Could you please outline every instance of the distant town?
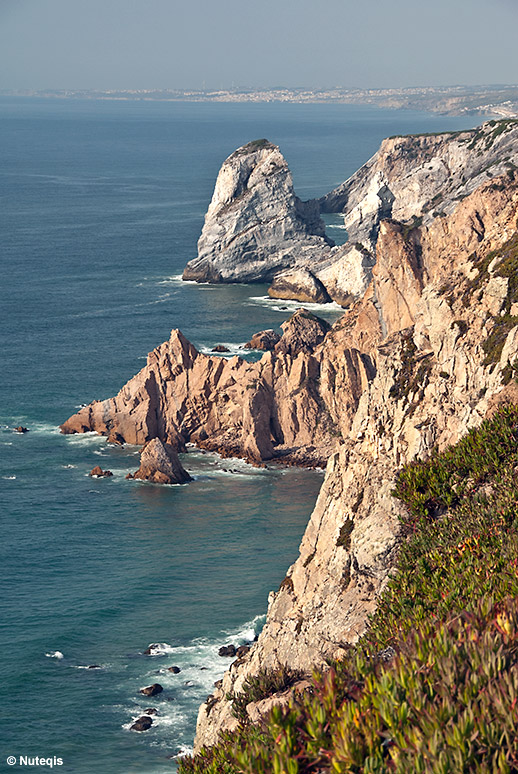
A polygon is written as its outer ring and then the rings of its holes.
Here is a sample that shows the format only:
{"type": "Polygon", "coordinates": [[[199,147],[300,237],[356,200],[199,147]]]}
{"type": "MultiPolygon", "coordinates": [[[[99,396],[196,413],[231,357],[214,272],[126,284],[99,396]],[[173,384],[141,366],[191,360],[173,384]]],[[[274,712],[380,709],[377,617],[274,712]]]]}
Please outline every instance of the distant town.
{"type": "Polygon", "coordinates": [[[385,108],[422,110],[451,115],[474,114],[490,117],[513,118],[518,117],[518,85],[496,85],[492,86],[464,86],[397,88],[389,89],[350,89],[338,87],[322,89],[300,88],[286,88],[199,90],[146,89],[140,90],[50,90],[0,91],[0,96],[17,96],[64,99],[129,100],[211,102],[257,102],[330,103],[369,104],[385,108]]]}

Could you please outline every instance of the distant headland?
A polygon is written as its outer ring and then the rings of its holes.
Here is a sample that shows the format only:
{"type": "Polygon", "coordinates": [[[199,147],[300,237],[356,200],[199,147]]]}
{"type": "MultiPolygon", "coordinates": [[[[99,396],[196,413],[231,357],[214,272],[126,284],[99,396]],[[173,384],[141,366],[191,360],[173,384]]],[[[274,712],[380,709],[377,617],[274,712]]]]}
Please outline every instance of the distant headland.
{"type": "Polygon", "coordinates": [[[0,96],[18,96],[63,99],[86,99],[164,101],[215,102],[278,102],[301,103],[368,104],[384,108],[421,110],[450,115],[472,114],[493,117],[518,117],[518,85],[497,85],[389,88],[379,89],[344,88],[338,86],[330,88],[282,87],[258,88],[238,88],[211,90],[201,89],[175,90],[171,89],[107,90],[0,90],[0,96]]]}

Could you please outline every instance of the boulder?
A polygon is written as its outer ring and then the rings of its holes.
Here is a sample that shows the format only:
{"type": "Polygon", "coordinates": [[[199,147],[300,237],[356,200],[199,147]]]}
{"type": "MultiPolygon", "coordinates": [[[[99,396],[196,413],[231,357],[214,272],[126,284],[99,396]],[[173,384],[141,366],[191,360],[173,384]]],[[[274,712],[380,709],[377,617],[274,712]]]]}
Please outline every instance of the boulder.
{"type": "Polygon", "coordinates": [[[331,299],[323,283],[308,270],[301,268],[295,268],[288,271],[278,274],[274,279],[268,291],[268,295],[273,298],[286,299],[292,299],[304,303],[329,303],[331,299]]]}
{"type": "Polygon", "coordinates": [[[153,723],[153,719],[147,715],[143,715],[134,722],[131,727],[131,730],[138,731],[140,732],[149,730],[153,723]]]}
{"type": "Polygon", "coordinates": [[[21,425],[15,428],[14,427],[14,431],[21,434],[27,433],[29,431],[28,428],[21,425]]]}
{"type": "Polygon", "coordinates": [[[113,473],[112,472],[108,470],[103,470],[100,466],[96,466],[90,471],[89,476],[98,478],[101,477],[112,477],[113,473]]]}
{"type": "Polygon", "coordinates": [[[248,645],[242,645],[237,648],[236,653],[237,657],[240,658],[247,654],[250,650],[250,646],[248,645]]]}
{"type": "Polygon", "coordinates": [[[269,351],[273,350],[280,339],[280,336],[272,329],[267,329],[254,334],[250,340],[244,346],[245,349],[253,349],[265,351],[269,351]]]}
{"type": "Polygon", "coordinates": [[[153,708],[148,708],[144,710],[145,715],[149,715],[147,716],[154,715],[158,715],[159,713],[157,709],[152,707],[153,708]]]}
{"type": "Polygon", "coordinates": [[[140,467],[135,473],[133,477],[137,479],[150,481],[154,483],[169,484],[176,484],[185,483],[192,480],[190,476],[184,469],[180,462],[178,455],[174,448],[170,444],[164,443],[158,438],[154,438],[143,447],[141,454],[140,467]]]}
{"type": "Polygon", "coordinates": [[[212,348],[212,352],[219,353],[226,353],[230,352],[229,348],[224,345],[219,344],[212,348]]]}
{"type": "Polygon", "coordinates": [[[168,667],[167,670],[168,671],[174,674],[177,674],[181,672],[181,669],[177,666],[170,666],[172,667],[168,667]]]}
{"type": "Polygon", "coordinates": [[[330,324],[303,308],[301,308],[294,313],[291,318],[282,324],[283,335],[275,348],[276,353],[284,353],[294,355],[300,352],[309,353],[313,352],[318,345],[322,343],[327,333],[331,328],[330,324]]]}
{"type": "Polygon", "coordinates": [[[140,693],[146,696],[155,696],[163,691],[163,688],[160,684],[156,683],[150,686],[140,689],[140,693]]]}
{"type": "Polygon", "coordinates": [[[236,649],[234,645],[232,644],[228,644],[230,645],[220,647],[218,653],[219,656],[230,657],[234,657],[236,654],[236,649]]]}

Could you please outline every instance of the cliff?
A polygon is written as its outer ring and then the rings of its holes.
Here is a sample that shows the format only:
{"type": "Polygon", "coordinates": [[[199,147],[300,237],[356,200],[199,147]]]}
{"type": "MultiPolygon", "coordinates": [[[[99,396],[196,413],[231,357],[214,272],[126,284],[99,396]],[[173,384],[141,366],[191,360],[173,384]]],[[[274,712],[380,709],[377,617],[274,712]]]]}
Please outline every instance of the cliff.
{"type": "MultiPolygon", "coordinates": [[[[246,682],[266,669],[288,668],[308,673],[332,659],[340,660],[360,637],[387,584],[401,545],[402,504],[391,495],[399,467],[435,448],[444,449],[481,423],[489,410],[511,395],[516,401],[518,369],[518,175],[514,167],[517,141],[515,124],[503,123],[456,135],[387,140],[375,164],[387,163],[399,146],[422,148],[414,162],[420,170],[424,157],[451,159],[443,184],[443,209],[429,207],[438,193],[424,171],[414,171],[404,153],[382,183],[396,193],[388,211],[389,195],[372,195],[381,179],[373,164],[358,175],[354,190],[364,192],[355,199],[350,188],[326,204],[345,208],[352,218],[350,229],[368,242],[353,248],[371,263],[365,292],[331,328],[302,310],[284,324],[282,339],[256,363],[201,355],[178,331],[149,355],[146,367],[111,400],[90,404],[64,423],[63,432],[95,431],[139,444],[156,436],[180,449],[190,440],[204,447],[244,456],[256,462],[275,457],[310,464],[328,459],[324,483],[300,547],[300,554],[276,592],[270,595],[266,625],[250,652],[236,660],[199,714],[196,747],[215,744],[223,731],[238,727],[229,698],[242,696],[246,682]],[[495,152],[492,169],[483,169],[481,159],[495,152]],[[406,185],[397,181],[408,170],[406,185]],[[464,169],[456,154],[464,154],[464,169]]],[[[245,713],[258,720],[281,696],[266,704],[249,701],[245,713]]]]}
{"type": "Polygon", "coordinates": [[[196,747],[214,744],[223,729],[233,729],[238,725],[226,696],[239,695],[250,676],[285,665],[308,672],[315,666],[324,666],[327,658],[340,659],[364,631],[368,615],[374,610],[393,567],[400,540],[401,504],[391,496],[396,470],[406,462],[457,441],[469,428],[478,425],[494,402],[516,387],[511,383],[518,357],[518,294],[514,277],[518,259],[518,176],[512,172],[482,185],[459,203],[453,212],[409,232],[395,221],[381,222],[377,244],[377,261],[367,293],[327,334],[323,347],[320,381],[322,397],[341,432],[342,442],[329,460],[321,493],[301,543],[300,555],[276,593],[270,594],[266,626],[249,654],[234,664],[199,715],[196,747]],[[357,365],[369,362],[367,371],[357,365]]]}
{"type": "Polygon", "coordinates": [[[317,201],[302,203],[296,198],[288,167],[278,148],[263,140],[240,148],[225,161],[219,174],[198,247],[198,257],[187,265],[183,278],[210,282],[271,281],[270,294],[275,297],[324,303],[331,300],[348,307],[363,295],[371,278],[380,223],[385,219],[392,218],[411,226],[431,223],[435,217],[451,214],[458,203],[484,182],[518,166],[518,120],[488,121],[474,130],[384,139],[379,151],[357,172],[339,187],[317,201]],[[319,211],[343,213],[349,241],[338,248],[327,243],[319,211]]]}

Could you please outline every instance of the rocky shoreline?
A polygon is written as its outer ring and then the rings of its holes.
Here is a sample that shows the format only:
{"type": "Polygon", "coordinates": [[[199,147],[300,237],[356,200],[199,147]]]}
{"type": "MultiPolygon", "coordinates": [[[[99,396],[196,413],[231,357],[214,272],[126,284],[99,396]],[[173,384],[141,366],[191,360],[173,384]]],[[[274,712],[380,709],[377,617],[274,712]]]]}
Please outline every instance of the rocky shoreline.
{"type": "MultiPolygon", "coordinates": [[[[196,748],[216,744],[221,732],[237,728],[231,700],[242,695],[247,680],[265,670],[288,669],[308,674],[331,659],[339,660],[363,633],[394,568],[401,539],[402,504],[391,496],[397,469],[405,463],[457,442],[469,429],[478,426],[495,405],[518,396],[518,332],[518,122],[490,122],[470,132],[385,140],[377,155],[341,187],[327,197],[322,206],[341,209],[353,243],[340,248],[340,261],[325,263],[335,248],[322,242],[323,259],[311,273],[319,277],[331,298],[348,298],[345,314],[332,326],[302,309],[283,324],[283,336],[256,362],[201,354],[179,331],[149,354],[146,366],[110,400],[92,402],[62,424],[62,433],[95,432],[141,445],[155,437],[183,452],[187,443],[261,464],[276,460],[327,465],[324,483],[300,546],[300,554],[277,591],[270,594],[266,624],[256,643],[236,660],[199,712],[196,748]]],[[[258,166],[258,189],[264,193],[281,168],[286,193],[290,179],[276,149],[269,144],[236,152],[223,176],[238,180],[245,163],[249,181],[258,166]]],[[[254,191],[230,203],[229,224],[247,223],[254,191]]],[[[258,708],[252,701],[244,710],[256,720],[287,696],[282,693],[258,708]]],[[[226,259],[223,250],[198,264],[218,272],[226,259]]],[[[225,204],[218,193],[209,225],[211,234],[225,204]]],[[[278,218],[294,218],[281,207],[278,218]]],[[[222,233],[219,246],[232,245],[222,233]]]]}

